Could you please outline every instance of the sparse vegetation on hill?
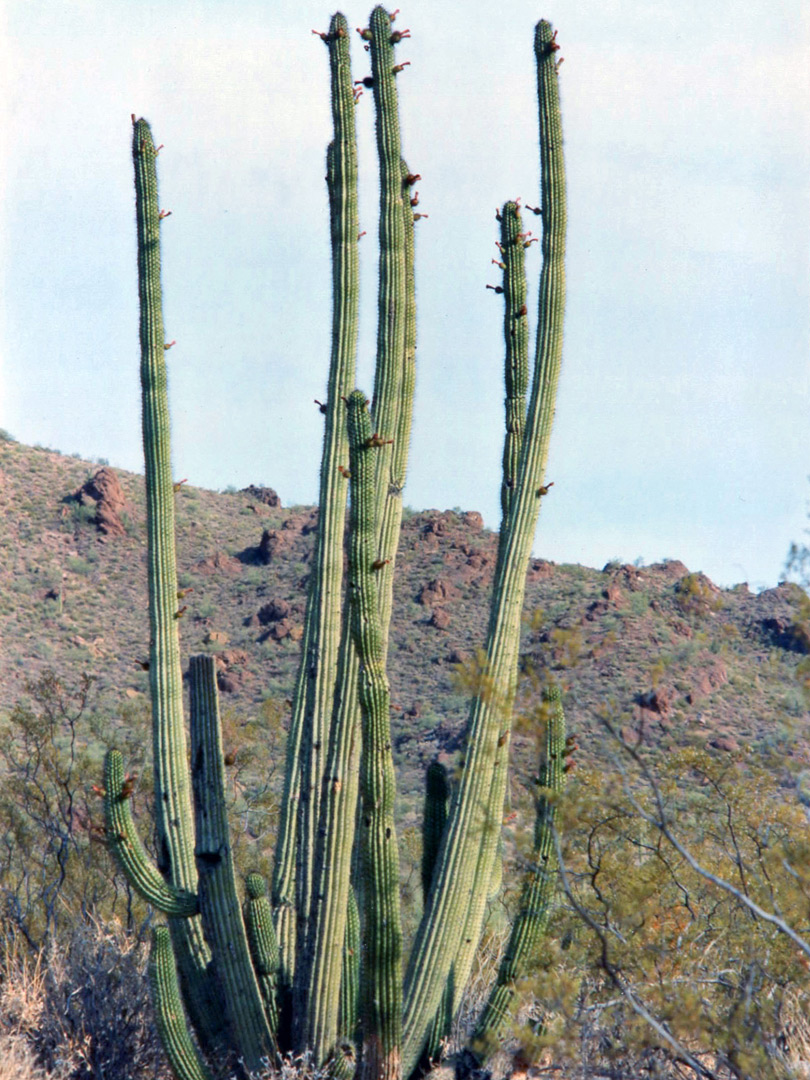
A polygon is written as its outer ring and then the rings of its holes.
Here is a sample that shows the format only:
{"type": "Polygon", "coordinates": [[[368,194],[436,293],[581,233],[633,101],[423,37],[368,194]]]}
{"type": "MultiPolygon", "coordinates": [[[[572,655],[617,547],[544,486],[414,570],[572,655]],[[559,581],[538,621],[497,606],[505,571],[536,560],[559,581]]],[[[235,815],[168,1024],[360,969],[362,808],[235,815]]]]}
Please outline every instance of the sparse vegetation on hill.
{"type": "MultiPolygon", "coordinates": [[[[777,808],[779,795],[800,814],[810,773],[801,672],[807,656],[805,594],[790,583],[755,595],[743,585],[723,591],[676,561],[651,566],[609,565],[601,571],[534,560],[529,573],[522,651],[526,672],[550,666],[563,682],[570,727],[579,734],[578,767],[565,828],[568,868],[578,876],[585,834],[598,819],[594,785],[617,748],[599,721],[605,707],[630,743],[641,737],[646,752],[672,776],[685,755],[729,786],[738,809],[769,765],[767,804],[777,808]]],[[[4,730],[2,828],[8,850],[32,852],[39,834],[40,853],[41,885],[58,880],[58,832],[36,832],[41,813],[26,824],[20,774],[10,767],[31,739],[30,717],[42,715],[43,675],[51,670],[62,688],[78,688],[82,674],[93,678],[88,708],[76,727],[77,765],[70,794],[75,810],[68,885],[59,898],[60,925],[45,948],[75,950],[71,940],[83,909],[112,918],[106,946],[122,928],[136,942],[147,911],[116,874],[92,831],[101,827],[101,806],[91,787],[100,782],[102,749],[126,737],[130,766],[138,775],[136,809],[147,806],[150,788],[146,680],[145,572],[143,568],[143,477],[118,471],[128,532],[111,538],[97,528],[93,508],[72,497],[99,469],[94,464],[8,442],[0,446],[5,549],[16,554],[3,562],[0,623],[5,661],[0,677],[4,730]]],[[[179,566],[188,608],[182,627],[184,648],[220,656],[227,745],[237,753],[231,772],[238,859],[247,871],[274,834],[283,750],[315,516],[311,509],[270,507],[247,492],[215,493],[184,485],[177,499],[179,566]]],[[[410,512],[404,521],[390,655],[394,746],[401,782],[398,819],[405,838],[402,878],[407,925],[412,926],[418,909],[419,835],[424,766],[437,756],[452,766],[459,746],[468,681],[482,634],[496,541],[474,511],[410,512]],[[436,626],[437,611],[447,615],[445,627],[436,626]]],[[[572,1008],[567,1052],[597,1059],[608,1030],[594,1018],[621,1014],[603,1010],[599,978],[572,1008]]],[[[538,976],[535,993],[558,1001],[560,972],[580,987],[577,971],[599,961],[570,906],[560,925],[578,943],[575,951],[551,953],[556,991],[538,976]]],[[[513,805],[524,799],[539,744],[528,681],[515,740],[513,805]]],[[[634,889],[616,854],[635,828],[625,803],[602,880],[617,872],[624,878],[610,887],[617,919],[632,918],[634,889]]],[[[20,869],[7,861],[0,873],[5,908],[39,948],[45,908],[19,906],[20,869]]],[[[803,967],[786,969],[778,996],[770,995],[769,1025],[800,1024],[803,967]]],[[[644,950],[662,947],[655,921],[645,944],[635,931],[621,962],[638,979],[644,950]]],[[[47,1037],[8,1019],[9,1050],[21,1060],[47,1037]]],[[[619,1040],[611,1051],[617,1076],[641,1076],[644,1061],[619,1040]]],[[[700,896],[700,919],[708,919],[714,900],[706,885],[698,895],[692,882],[689,899],[700,896]]],[[[654,873],[643,887],[648,905],[663,902],[654,873]]],[[[751,920],[743,916],[723,932],[731,946],[751,920]]],[[[19,977],[32,992],[38,985],[23,974],[5,976],[9,995],[19,977]]],[[[153,1037],[148,1009],[140,1018],[145,1046],[153,1037]]],[[[693,796],[710,804],[711,787],[704,782],[693,796]]],[[[688,818],[684,818],[686,836],[704,849],[688,818]]],[[[522,832],[513,825],[506,832],[520,851],[522,832]]],[[[66,750],[65,716],[55,742],[66,750]]],[[[22,963],[27,947],[17,944],[13,962],[22,963]]],[[[67,958],[57,970],[74,979],[67,958]]],[[[498,941],[496,909],[490,934],[498,941]]],[[[708,1027],[721,1029],[722,1011],[708,1027]]],[[[93,938],[89,923],[81,942],[93,938]]]]}

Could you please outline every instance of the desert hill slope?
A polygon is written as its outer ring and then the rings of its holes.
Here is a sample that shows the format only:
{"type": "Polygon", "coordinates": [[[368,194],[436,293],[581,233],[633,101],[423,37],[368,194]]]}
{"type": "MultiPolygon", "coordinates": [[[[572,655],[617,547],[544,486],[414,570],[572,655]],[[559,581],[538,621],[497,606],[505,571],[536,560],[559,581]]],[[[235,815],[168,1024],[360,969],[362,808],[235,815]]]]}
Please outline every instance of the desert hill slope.
{"type": "MultiPolygon", "coordinates": [[[[552,667],[566,687],[569,723],[589,755],[604,738],[597,716],[606,706],[625,728],[640,729],[655,748],[696,742],[721,755],[777,750],[801,767],[808,749],[801,735],[807,715],[799,667],[810,646],[802,590],[788,583],[754,596],[744,584],[723,591],[676,560],[647,567],[608,565],[603,571],[536,560],[529,567],[523,651],[527,668],[552,667]]],[[[86,671],[96,677],[98,707],[114,726],[127,702],[145,702],[148,676],[141,665],[148,653],[143,478],[40,449],[0,441],[0,501],[4,523],[0,569],[0,712],[25,696],[26,682],[50,668],[68,685],[86,671]]],[[[178,555],[184,610],[181,626],[183,652],[211,651],[218,654],[223,705],[238,726],[270,700],[283,710],[294,683],[316,517],[312,508],[281,508],[266,487],[220,494],[183,484],[177,493],[178,555]]],[[[483,642],[497,539],[477,513],[428,510],[406,514],[398,563],[390,665],[395,746],[405,772],[402,795],[407,816],[417,807],[424,765],[437,754],[455,751],[464,725],[466,699],[457,674],[483,642]]],[[[531,736],[520,734],[518,750],[531,736]]]]}

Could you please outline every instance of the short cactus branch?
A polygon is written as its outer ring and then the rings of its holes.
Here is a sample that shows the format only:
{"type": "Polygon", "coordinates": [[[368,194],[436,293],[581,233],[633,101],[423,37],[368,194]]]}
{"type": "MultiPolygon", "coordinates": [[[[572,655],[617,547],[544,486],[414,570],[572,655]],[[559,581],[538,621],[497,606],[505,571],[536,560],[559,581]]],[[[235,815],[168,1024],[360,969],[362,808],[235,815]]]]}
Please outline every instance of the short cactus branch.
{"type": "Polygon", "coordinates": [[[245,883],[246,898],[244,902],[243,913],[252,962],[259,985],[270,1031],[276,1033],[279,1028],[278,999],[278,977],[280,961],[279,951],[265,879],[256,872],[248,874],[245,883]]]}
{"type": "Polygon", "coordinates": [[[125,790],[123,757],[118,750],[109,750],[105,758],[104,796],[106,839],[109,847],[131,885],[141,897],[162,913],[182,918],[199,914],[199,903],[197,894],[173,888],[160,874],[140,840],[132,817],[130,800],[125,790]]]}
{"type": "Polygon", "coordinates": [[[172,1069],[178,1080],[214,1080],[192,1038],[185,1017],[169,930],[164,926],[158,926],[153,929],[148,972],[150,986],[158,1031],[172,1069]]]}
{"type": "Polygon", "coordinates": [[[204,655],[192,656],[189,669],[192,779],[194,790],[196,837],[195,855],[198,867],[200,903],[204,930],[212,951],[218,981],[224,992],[224,1005],[230,1023],[232,1043],[249,1071],[256,1072],[274,1056],[274,1039],[267,1023],[264,1006],[252,963],[235,882],[227,818],[223,754],[214,656],[204,655]]]}
{"type": "Polygon", "coordinates": [[[532,865],[525,880],[519,909],[495,983],[474,1034],[473,1047],[482,1063],[500,1044],[500,1040],[508,1033],[506,1027],[514,1009],[517,981],[530,971],[531,962],[545,937],[552,913],[557,885],[557,874],[554,832],[559,803],[565,786],[567,748],[566,727],[559,685],[548,685],[543,692],[543,707],[546,732],[544,753],[537,780],[536,817],[532,865]]]}

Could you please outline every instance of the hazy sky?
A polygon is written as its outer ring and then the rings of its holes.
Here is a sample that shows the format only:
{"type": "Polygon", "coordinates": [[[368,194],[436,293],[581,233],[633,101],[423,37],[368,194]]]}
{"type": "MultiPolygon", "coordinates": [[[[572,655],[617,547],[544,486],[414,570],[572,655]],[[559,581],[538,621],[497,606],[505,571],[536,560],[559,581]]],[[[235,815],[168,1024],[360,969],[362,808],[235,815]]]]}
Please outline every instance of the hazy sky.
{"type": "MultiPolygon", "coordinates": [[[[418,224],[419,375],[408,505],[478,509],[497,528],[502,421],[501,302],[484,285],[497,282],[494,207],[510,197],[539,198],[532,33],[540,16],[558,26],[569,193],[568,299],[563,370],[548,476],[556,485],[544,504],[535,550],[549,559],[600,566],[610,558],[677,558],[721,583],[775,584],[790,540],[802,538],[810,486],[808,342],[810,325],[810,6],[802,0],[565,1],[440,4],[405,0],[397,26],[412,31],[397,57],[412,62],[399,79],[405,148],[428,218],[418,224]]],[[[165,316],[169,336],[175,472],[204,487],[269,483],[287,505],[315,500],[322,419],[312,399],[323,396],[329,350],[330,280],[324,153],[330,134],[326,49],[310,29],[326,29],[331,9],[307,0],[178,0],[132,4],[114,0],[6,0],[0,96],[3,304],[0,310],[0,424],[19,439],[141,469],[136,276],[129,114],[145,115],[164,148],[159,160],[161,205],[173,211],[163,230],[165,316]]],[[[360,355],[361,385],[370,390],[376,294],[376,183],[370,94],[360,101],[364,319],[360,355]]],[[[355,78],[367,74],[368,58],[354,38],[355,78]]],[[[345,9],[351,25],[366,25],[367,9],[345,9]]],[[[534,247],[528,265],[535,297],[539,255],[534,247]]]]}

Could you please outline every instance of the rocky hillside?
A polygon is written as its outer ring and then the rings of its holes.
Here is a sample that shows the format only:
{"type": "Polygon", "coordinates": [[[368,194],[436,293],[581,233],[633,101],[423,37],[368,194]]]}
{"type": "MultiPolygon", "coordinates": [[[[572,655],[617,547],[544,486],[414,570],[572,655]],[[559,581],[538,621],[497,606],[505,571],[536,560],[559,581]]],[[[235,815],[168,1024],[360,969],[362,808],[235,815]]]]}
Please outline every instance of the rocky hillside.
{"type": "MultiPolygon", "coordinates": [[[[806,755],[802,661],[810,649],[804,593],[789,583],[754,596],[744,584],[723,591],[676,560],[646,567],[610,564],[601,570],[534,560],[529,567],[523,652],[527,671],[552,666],[566,686],[569,721],[587,755],[596,753],[603,736],[598,717],[607,708],[628,734],[639,731],[656,748],[697,741],[720,755],[778,751],[802,766],[806,755]]],[[[145,702],[147,639],[143,478],[7,441],[0,443],[0,501],[4,523],[0,567],[0,709],[7,709],[24,695],[27,681],[52,668],[69,685],[84,671],[96,676],[100,714],[114,726],[126,701],[145,702]]],[[[312,508],[283,508],[272,490],[252,487],[237,493],[215,493],[183,484],[177,493],[179,581],[186,594],[181,629],[185,653],[203,650],[217,654],[224,707],[237,726],[256,714],[268,699],[285,710],[295,676],[316,518],[312,508]]],[[[484,529],[479,513],[429,510],[406,515],[399,558],[390,667],[396,748],[404,767],[403,809],[409,818],[419,801],[424,763],[457,748],[465,717],[464,675],[484,639],[497,536],[484,529]]],[[[532,731],[521,730],[517,749],[533,745],[532,731]]]]}

